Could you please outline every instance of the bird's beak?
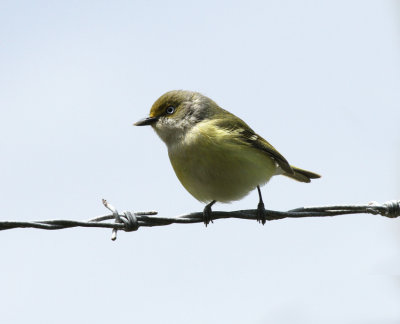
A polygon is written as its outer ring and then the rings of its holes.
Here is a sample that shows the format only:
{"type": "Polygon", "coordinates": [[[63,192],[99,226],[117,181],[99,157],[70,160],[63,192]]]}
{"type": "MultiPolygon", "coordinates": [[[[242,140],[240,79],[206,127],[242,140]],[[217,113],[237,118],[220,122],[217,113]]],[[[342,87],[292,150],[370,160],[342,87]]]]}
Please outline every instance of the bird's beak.
{"type": "Polygon", "coordinates": [[[133,124],[133,125],[138,126],[152,125],[154,123],[159,119],[156,117],[148,117],[143,119],[142,119],[133,124]]]}

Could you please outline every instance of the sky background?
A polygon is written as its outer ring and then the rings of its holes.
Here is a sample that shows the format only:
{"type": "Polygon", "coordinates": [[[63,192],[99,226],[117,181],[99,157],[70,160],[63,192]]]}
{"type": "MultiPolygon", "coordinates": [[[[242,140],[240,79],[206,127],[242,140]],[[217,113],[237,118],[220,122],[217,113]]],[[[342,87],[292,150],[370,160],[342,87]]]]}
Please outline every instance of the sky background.
{"type": "MultiPolygon", "coordinates": [[[[120,210],[157,210],[161,216],[173,216],[201,210],[205,207],[188,194],[174,175],[165,146],[150,128],[132,127],[132,123],[147,115],[153,102],[168,89],[198,90],[249,123],[253,129],[273,144],[292,164],[322,174],[322,178],[306,185],[278,176],[262,189],[267,209],[286,210],[302,206],[383,202],[400,198],[400,1],[6,1],[0,1],[0,186],[1,220],[73,219],[83,220],[108,213],[101,203],[103,197],[120,210]]],[[[0,232],[0,309],[3,323],[229,323],[319,323],[400,324],[400,220],[371,215],[353,215],[329,218],[272,221],[263,226],[254,221],[220,219],[207,228],[200,224],[146,228],[130,233],[119,232],[117,242],[110,241],[111,229],[75,229],[56,231],[22,229],[0,232]]],[[[258,199],[256,191],[244,199],[228,205],[216,204],[214,210],[255,209],[258,199]]]]}

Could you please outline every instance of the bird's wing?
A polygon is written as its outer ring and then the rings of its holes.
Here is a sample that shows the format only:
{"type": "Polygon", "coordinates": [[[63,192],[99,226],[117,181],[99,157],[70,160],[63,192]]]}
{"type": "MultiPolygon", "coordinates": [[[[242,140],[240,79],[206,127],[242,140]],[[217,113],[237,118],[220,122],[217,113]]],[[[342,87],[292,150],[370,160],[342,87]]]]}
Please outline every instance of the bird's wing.
{"type": "Polygon", "coordinates": [[[289,174],[295,174],[292,168],[288,162],[270,143],[260,136],[253,131],[247,124],[236,116],[232,115],[236,118],[233,119],[231,118],[227,120],[225,119],[218,119],[216,122],[216,126],[230,131],[236,133],[239,141],[249,144],[255,148],[264,152],[268,155],[275,160],[282,170],[289,174]]]}

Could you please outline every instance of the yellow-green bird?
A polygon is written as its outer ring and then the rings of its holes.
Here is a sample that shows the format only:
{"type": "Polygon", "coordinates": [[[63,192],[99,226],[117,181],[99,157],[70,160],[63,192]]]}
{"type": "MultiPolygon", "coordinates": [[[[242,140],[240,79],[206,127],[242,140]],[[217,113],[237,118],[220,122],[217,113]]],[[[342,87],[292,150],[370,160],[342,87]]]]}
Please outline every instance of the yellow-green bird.
{"type": "Polygon", "coordinates": [[[250,128],[244,121],[220,107],[211,99],[197,92],[178,90],[174,90],[164,94],[153,104],[148,117],[135,123],[136,126],[151,125],[167,146],[170,160],[177,177],[188,192],[199,201],[207,203],[203,213],[206,226],[212,219],[211,207],[216,201],[226,203],[241,199],[257,187],[259,196],[259,202],[257,210],[257,219],[264,224],[266,220],[266,213],[260,189],[260,185],[267,183],[273,175],[283,175],[301,182],[309,182],[313,179],[320,178],[318,174],[292,166],[274,147],[250,128]]]}

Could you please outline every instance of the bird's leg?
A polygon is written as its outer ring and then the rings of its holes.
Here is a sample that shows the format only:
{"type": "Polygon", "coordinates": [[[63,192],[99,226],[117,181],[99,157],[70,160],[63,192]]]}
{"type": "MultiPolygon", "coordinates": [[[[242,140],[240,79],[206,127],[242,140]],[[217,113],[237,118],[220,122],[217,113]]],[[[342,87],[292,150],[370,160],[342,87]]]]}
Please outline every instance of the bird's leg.
{"type": "Polygon", "coordinates": [[[263,201],[260,188],[258,185],[257,188],[259,197],[259,201],[257,209],[257,222],[261,222],[263,226],[266,222],[266,217],[267,215],[263,201]]]}
{"type": "Polygon", "coordinates": [[[210,203],[206,205],[203,211],[203,220],[206,227],[211,221],[211,223],[213,222],[212,217],[212,211],[211,207],[216,203],[216,200],[214,200],[210,202],[210,203]]]}

